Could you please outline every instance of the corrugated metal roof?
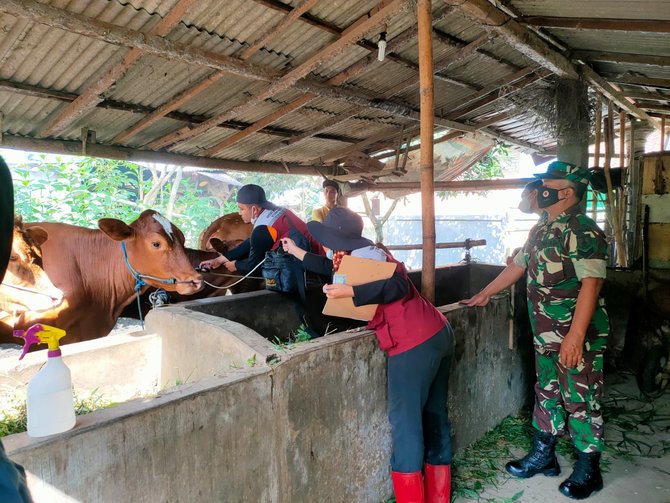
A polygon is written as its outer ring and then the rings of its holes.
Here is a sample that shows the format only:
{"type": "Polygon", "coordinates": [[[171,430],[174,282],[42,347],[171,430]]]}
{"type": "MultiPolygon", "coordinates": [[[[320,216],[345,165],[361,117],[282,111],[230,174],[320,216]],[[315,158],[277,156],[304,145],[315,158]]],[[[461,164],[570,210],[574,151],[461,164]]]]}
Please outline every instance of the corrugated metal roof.
{"type": "MultiPolygon", "coordinates": [[[[82,126],[96,131],[98,142],[111,144],[116,136],[219,70],[179,57],[193,50],[218,59],[239,58],[245,50],[266,34],[274,32],[289,10],[303,3],[299,0],[277,0],[272,8],[263,0],[200,0],[194,3],[165,38],[183,51],[168,57],[147,53],[120,75],[114,85],[101,91],[104,102],[66,122],[50,139],[78,140],[82,126]]],[[[400,48],[395,56],[388,55],[383,63],[375,61],[334,90],[324,91],[297,110],[278,118],[272,124],[217,153],[218,158],[305,162],[377,135],[417,127],[419,122],[402,115],[419,109],[418,46],[415,38],[400,48]],[[272,153],[282,140],[312,130],[325,123],[331,124],[322,136],[306,139],[272,153]],[[374,105],[363,109],[355,103],[366,99],[374,105]],[[374,101],[384,101],[384,110],[375,108],[374,101]],[[387,111],[395,105],[399,112],[387,111]]],[[[48,124],[62,115],[68,104],[121,62],[131,49],[34,21],[26,11],[22,17],[5,13],[0,4],[0,108],[4,115],[4,133],[39,139],[48,124]]],[[[217,82],[179,105],[170,117],[162,117],[118,145],[138,149],[186,127],[195,128],[205,120],[236,110],[228,124],[201,132],[180,143],[163,145],[159,150],[195,156],[305,94],[291,86],[250,107],[243,105],[273,84],[227,71],[217,82]]],[[[287,26],[246,62],[283,76],[338,39],[339,34],[376,7],[379,0],[320,0],[309,12],[309,19],[302,18],[287,26]]],[[[519,69],[540,67],[499,35],[465,58],[442,70],[434,84],[436,113],[445,117],[479,99],[482,88],[495,97],[510,87],[501,83],[519,69]]],[[[590,0],[516,0],[509,3],[520,15],[633,19],[670,20],[670,2],[658,0],[590,0]]],[[[76,14],[147,34],[157,26],[181,0],[49,0],[41,3],[61,10],[61,15],[76,14]]],[[[667,34],[549,28],[545,29],[570,49],[670,57],[670,43],[667,34]]],[[[471,126],[507,111],[510,116],[488,127],[489,133],[497,131],[548,150],[555,149],[556,139],[533,118],[533,106],[521,107],[516,101],[502,98],[456,117],[471,126]]],[[[433,42],[434,60],[438,63],[487,33],[486,28],[443,2],[433,2],[436,34],[433,42]]],[[[370,55],[369,51],[353,42],[312,69],[305,79],[322,83],[370,55]]],[[[650,65],[596,61],[592,66],[603,75],[635,75],[670,80],[670,65],[650,65]]],[[[374,49],[381,31],[386,29],[388,41],[416,25],[416,14],[411,9],[371,29],[362,40],[374,49]]],[[[632,94],[641,88],[621,83],[622,92],[632,94]]],[[[376,141],[362,150],[378,151],[385,143],[376,141]]]]}

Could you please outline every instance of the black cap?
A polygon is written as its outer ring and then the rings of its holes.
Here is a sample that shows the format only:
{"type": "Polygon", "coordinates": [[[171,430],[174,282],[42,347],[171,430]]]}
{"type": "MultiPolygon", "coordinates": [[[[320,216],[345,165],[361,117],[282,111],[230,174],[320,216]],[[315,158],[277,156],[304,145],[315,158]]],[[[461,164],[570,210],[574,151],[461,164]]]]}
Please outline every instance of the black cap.
{"type": "Polygon", "coordinates": [[[333,187],[339,194],[340,190],[339,184],[336,181],[328,179],[324,179],[322,186],[324,188],[329,187],[333,187]]]}
{"type": "Polygon", "coordinates": [[[243,186],[238,190],[237,197],[237,203],[255,205],[265,209],[275,209],[278,207],[267,200],[265,192],[263,188],[254,184],[248,184],[243,186]]]}
{"type": "Polygon", "coordinates": [[[362,237],[363,225],[363,221],[360,216],[347,208],[341,207],[337,207],[330,210],[323,222],[313,221],[308,222],[307,226],[310,233],[317,241],[326,247],[338,251],[349,251],[369,246],[373,246],[375,244],[368,239],[362,237]]]}

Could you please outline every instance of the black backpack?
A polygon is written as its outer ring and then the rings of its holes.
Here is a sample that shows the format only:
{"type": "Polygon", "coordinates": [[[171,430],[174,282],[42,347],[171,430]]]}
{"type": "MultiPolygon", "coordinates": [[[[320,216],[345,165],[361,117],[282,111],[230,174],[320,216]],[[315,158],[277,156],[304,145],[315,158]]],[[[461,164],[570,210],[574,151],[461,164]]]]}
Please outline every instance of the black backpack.
{"type": "MultiPolygon", "coordinates": [[[[281,245],[277,249],[266,252],[262,273],[266,286],[268,290],[286,293],[290,293],[299,292],[302,299],[305,299],[305,285],[306,283],[305,272],[301,261],[292,255],[284,251],[281,245]]],[[[310,243],[306,236],[293,227],[289,232],[288,237],[292,239],[296,245],[306,251],[310,251],[310,243]]]]}

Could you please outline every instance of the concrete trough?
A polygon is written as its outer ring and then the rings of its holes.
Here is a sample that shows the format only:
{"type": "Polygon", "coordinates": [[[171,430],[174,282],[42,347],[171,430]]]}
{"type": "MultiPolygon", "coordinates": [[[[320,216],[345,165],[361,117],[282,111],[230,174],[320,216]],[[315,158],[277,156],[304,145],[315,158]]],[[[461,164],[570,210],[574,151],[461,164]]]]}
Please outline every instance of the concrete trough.
{"type": "MultiPolygon", "coordinates": [[[[300,322],[288,298],[267,291],[162,308],[147,316],[147,333],[129,336],[118,344],[104,345],[102,352],[119,351],[127,368],[134,366],[132,354],[124,345],[147,344],[138,360],[149,361],[149,353],[159,352],[143,373],[154,376],[157,387],[170,386],[153,397],[133,399],[120,405],[79,417],[73,431],[37,440],[20,433],[4,439],[9,455],[29,471],[30,485],[38,501],[222,501],[241,502],[350,501],[379,503],[391,495],[389,472],[390,435],[386,414],[386,356],[379,350],[373,333],[365,330],[335,334],[285,348],[270,344],[277,330],[293,331],[300,322]],[[175,388],[171,385],[187,377],[186,383],[175,388]]],[[[523,354],[525,333],[515,330],[510,338],[508,315],[510,298],[501,296],[484,309],[469,309],[454,305],[443,307],[456,333],[456,354],[450,381],[450,410],[456,450],[471,444],[508,414],[517,413],[528,397],[532,361],[523,354]]],[[[437,285],[447,285],[453,302],[485,284],[500,268],[472,265],[438,271],[437,285]]],[[[131,374],[120,371],[105,376],[112,382],[129,381],[131,374]]],[[[91,361],[80,369],[68,361],[74,375],[98,365],[91,361]]],[[[70,359],[79,353],[73,345],[65,347],[70,359]]],[[[130,393],[141,387],[127,384],[130,393]]]]}

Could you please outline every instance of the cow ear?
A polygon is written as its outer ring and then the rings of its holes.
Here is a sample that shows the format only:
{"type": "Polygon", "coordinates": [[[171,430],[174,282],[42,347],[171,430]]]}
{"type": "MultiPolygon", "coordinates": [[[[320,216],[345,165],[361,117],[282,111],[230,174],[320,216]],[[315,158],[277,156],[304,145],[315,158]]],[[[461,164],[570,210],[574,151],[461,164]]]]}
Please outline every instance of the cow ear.
{"type": "Polygon", "coordinates": [[[218,238],[210,238],[209,242],[213,249],[220,253],[226,253],[228,250],[228,245],[218,238]]]}
{"type": "Polygon", "coordinates": [[[117,219],[109,218],[103,218],[98,221],[98,227],[107,235],[112,239],[118,241],[122,241],[132,237],[134,232],[132,228],[122,221],[117,219]]]}
{"type": "Polygon", "coordinates": [[[47,241],[48,236],[48,232],[43,228],[39,226],[34,226],[24,230],[25,234],[34,241],[37,245],[41,246],[45,242],[47,241]]]}

